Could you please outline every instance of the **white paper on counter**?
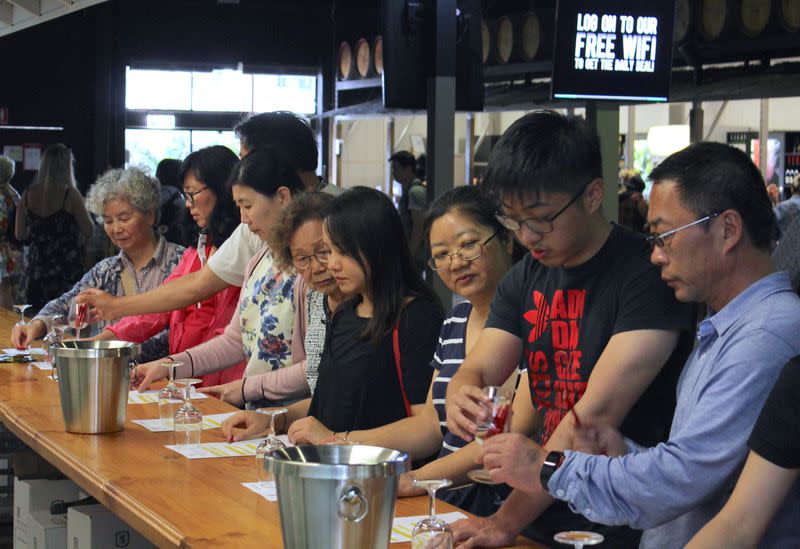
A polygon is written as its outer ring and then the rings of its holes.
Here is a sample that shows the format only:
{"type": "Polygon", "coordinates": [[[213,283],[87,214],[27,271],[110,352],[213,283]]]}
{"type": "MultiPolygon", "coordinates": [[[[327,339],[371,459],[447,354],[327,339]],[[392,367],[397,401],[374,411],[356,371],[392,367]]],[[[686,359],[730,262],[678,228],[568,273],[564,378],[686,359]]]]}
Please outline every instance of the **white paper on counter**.
{"type": "MultiPolygon", "coordinates": [[[[198,459],[232,457],[254,456],[258,445],[264,438],[250,440],[230,443],[219,442],[217,443],[208,443],[177,445],[166,445],[167,448],[180,454],[190,459],[198,459]]],[[[286,435],[278,435],[278,438],[283,441],[287,447],[294,446],[290,444],[286,435]]]]}
{"type": "Polygon", "coordinates": [[[11,356],[31,354],[29,355],[37,355],[35,354],[45,355],[46,353],[45,349],[39,348],[33,348],[20,350],[20,349],[11,348],[2,349],[3,353],[11,356]]]}
{"type": "MultiPolygon", "coordinates": [[[[128,398],[128,404],[144,404],[157,403],[159,390],[151,390],[140,392],[137,390],[130,390],[128,398]]],[[[209,398],[206,394],[192,391],[191,395],[191,399],[202,399],[209,398]]]]}
{"type": "Polygon", "coordinates": [[[265,482],[252,482],[242,483],[243,486],[265,498],[268,501],[274,502],[278,501],[275,481],[267,481],[265,482]]]}
{"type": "Polygon", "coordinates": [[[32,362],[29,364],[36,367],[41,370],[51,370],[54,368],[53,367],[50,363],[46,362],[32,362]]]}
{"type": "MultiPolygon", "coordinates": [[[[159,417],[158,419],[142,419],[132,420],[132,422],[142,426],[143,427],[152,432],[170,432],[174,430],[172,427],[166,426],[159,417]]],[[[203,429],[212,429],[221,427],[223,421],[234,414],[236,412],[231,412],[227,413],[215,414],[203,416],[203,429]]]]}
{"type": "MultiPolygon", "coordinates": [[[[401,517],[395,517],[392,526],[390,543],[405,542],[410,542],[414,525],[428,516],[422,514],[421,516],[401,517]]],[[[435,515],[440,519],[448,523],[451,523],[461,519],[467,518],[466,514],[459,512],[452,512],[435,515]]]]}

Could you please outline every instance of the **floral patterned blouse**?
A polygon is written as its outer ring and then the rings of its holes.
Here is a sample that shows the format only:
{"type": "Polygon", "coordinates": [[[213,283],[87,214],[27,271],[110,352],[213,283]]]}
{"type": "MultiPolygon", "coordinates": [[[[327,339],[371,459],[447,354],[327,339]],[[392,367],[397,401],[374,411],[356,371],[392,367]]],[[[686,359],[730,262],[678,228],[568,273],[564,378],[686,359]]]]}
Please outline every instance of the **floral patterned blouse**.
{"type": "Polygon", "coordinates": [[[255,264],[250,273],[241,292],[239,311],[243,349],[248,361],[245,376],[252,376],[292,365],[291,346],[295,314],[293,296],[295,275],[288,275],[274,268],[272,254],[269,248],[265,247],[254,258],[255,264]]]}
{"type": "Polygon", "coordinates": [[[12,191],[5,185],[0,185],[0,280],[13,279],[18,278],[21,271],[21,264],[22,252],[21,247],[10,241],[8,235],[14,231],[14,227],[11,226],[12,220],[9,215],[14,209],[16,205],[12,191]]]}
{"type": "MultiPolygon", "coordinates": [[[[69,312],[70,301],[84,289],[95,288],[103,290],[114,296],[125,295],[121,274],[124,269],[132,269],[132,263],[121,250],[117,255],[101,260],[91,269],[68,291],[46,304],[33,319],[43,321],[49,330],[51,326],[51,316],[62,315],[66,318],[69,312]]],[[[154,289],[160,285],[178,263],[184,250],[182,246],[168,242],[162,236],[151,260],[133,276],[137,287],[137,293],[141,293],[154,289]]],[[[164,330],[142,343],[140,361],[149,361],[168,355],[168,328],[164,330]]],[[[109,322],[102,321],[92,325],[92,333],[101,331],[109,322]]]]}

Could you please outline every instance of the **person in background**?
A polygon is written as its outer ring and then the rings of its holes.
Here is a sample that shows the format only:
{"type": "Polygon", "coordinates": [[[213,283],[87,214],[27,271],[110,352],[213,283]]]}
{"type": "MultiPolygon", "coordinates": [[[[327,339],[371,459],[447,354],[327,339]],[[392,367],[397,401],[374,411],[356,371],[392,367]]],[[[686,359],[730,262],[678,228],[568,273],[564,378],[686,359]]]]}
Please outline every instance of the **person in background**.
{"type": "MultiPolygon", "coordinates": [[[[294,274],[284,273],[275,267],[269,246],[263,245],[246,267],[238,308],[222,334],[201,344],[168,357],[182,363],[176,370],[176,376],[189,377],[208,374],[228,367],[244,359],[248,361],[244,375],[249,377],[290,367],[304,356],[294,356],[303,349],[293,338],[295,315],[293,296],[294,274]]],[[[254,149],[235,165],[229,181],[233,197],[241,212],[241,219],[252,233],[265,242],[277,217],[296,195],[303,192],[303,184],[297,173],[279,151],[272,148],[254,149]]],[[[141,391],[147,389],[153,381],[167,377],[168,371],[159,360],[137,365],[132,376],[132,385],[141,391]]],[[[247,403],[255,408],[265,404],[280,405],[307,395],[307,386],[302,383],[289,388],[281,397],[247,403]]]]}
{"type": "MultiPolygon", "coordinates": [[[[645,445],[666,440],[675,405],[675,388],[681,367],[691,347],[692,307],[680,304],[648,259],[649,248],[644,236],[607,221],[601,210],[604,192],[599,138],[582,118],[564,116],[553,111],[536,111],[521,118],[509,127],[493,149],[482,186],[498,204],[498,219],[531,252],[512,268],[497,288],[485,328],[447,388],[447,428],[466,440],[472,440],[477,422],[486,419],[484,386],[501,384],[522,362],[528,369],[532,405],[543,419],[535,439],[503,433],[486,440],[484,446],[509,445],[507,457],[522,464],[528,452],[542,445],[553,451],[572,447],[576,431],[576,415],[584,422],[620,425],[627,435],[645,445]]],[[[566,530],[600,530],[611,547],[627,547],[637,544],[640,533],[624,527],[604,527],[575,512],[546,493],[515,489],[494,516],[456,522],[454,532],[459,539],[471,538],[466,546],[506,544],[528,525],[525,535],[550,546],[555,533],[566,530]]],[[[493,479],[517,487],[492,472],[493,479]]]]}
{"type": "Polygon", "coordinates": [[[188,247],[195,245],[189,235],[194,232],[193,224],[186,216],[185,198],[181,194],[179,177],[178,173],[182,162],[176,159],[167,158],[161,160],[157,166],[155,175],[161,185],[160,212],[160,219],[157,230],[160,235],[164,236],[167,241],[179,243],[188,247]]]}
{"type": "MultiPolygon", "coordinates": [[[[800,299],[792,290],[786,274],[774,272],[769,255],[775,229],[774,214],[760,173],[746,153],[721,143],[697,143],[669,156],[650,174],[654,183],[648,220],[651,228],[652,259],[680,301],[706,303],[709,313],[696,330],[698,342],[681,375],[674,421],[667,442],[646,447],[632,442],[607,423],[585,420],[573,451],[549,452],[533,448],[523,457],[487,440],[483,462],[495,478],[527,492],[545,490],[597,522],[607,524],[624,524],[645,529],[640,548],[680,549],[720,510],[728,498],[747,455],[747,439],[770,390],[784,365],[800,352],[800,299]]],[[[795,495],[778,513],[764,547],[795,547],[800,533],[795,495]]]]}
{"type": "MultiPolygon", "coordinates": [[[[91,304],[96,318],[115,319],[128,315],[172,311],[206,299],[229,286],[242,286],[247,264],[263,246],[263,240],[249,230],[248,225],[242,222],[202,269],[164,285],[152,292],[132,298],[114,299],[95,290],[84,292],[78,300],[91,304]]],[[[316,139],[307,121],[294,113],[283,111],[275,111],[252,116],[239,123],[234,130],[240,141],[240,157],[244,157],[251,149],[271,147],[278,151],[293,168],[302,182],[305,190],[319,190],[333,194],[341,190],[336,186],[324,184],[315,173],[318,155],[316,139]]],[[[272,261],[268,256],[262,261],[272,261]]]]}
{"type": "MultiPolygon", "coordinates": [[[[722,510],[691,540],[685,549],[713,549],[719,547],[730,549],[754,549],[763,539],[763,546],[769,547],[775,545],[768,527],[784,502],[792,507],[794,518],[800,516],[800,492],[795,486],[800,470],[800,401],[796,398],[800,390],[800,356],[796,356],[786,364],[768,397],[748,441],[750,452],[731,496],[722,510]]],[[[800,547],[800,527],[790,539],[781,539],[783,547],[800,547]]]]}
{"type": "MultiPolygon", "coordinates": [[[[239,223],[239,215],[227,184],[228,177],[237,161],[237,156],[226,147],[217,145],[198,150],[188,155],[180,165],[176,176],[182,183],[185,206],[194,222],[194,245],[185,250],[179,263],[164,283],[200,269],[230,235],[239,223]]],[[[94,340],[120,340],[140,343],[168,328],[169,332],[169,354],[178,353],[210,339],[223,330],[229,323],[239,302],[239,287],[231,286],[206,300],[172,312],[127,317],[106,327],[94,340]]],[[[241,378],[246,364],[242,361],[226,369],[202,376],[203,382],[201,386],[212,386],[241,378]]]]}
{"type": "MultiPolygon", "coordinates": [[[[41,337],[51,328],[53,315],[68,316],[71,301],[85,288],[96,288],[112,295],[134,295],[159,286],[179,262],[184,247],[169,242],[154,233],[158,221],[160,189],[159,182],[138,168],[111,169],[99,177],[86,197],[90,211],[101,218],[106,234],[121,251],[116,255],[102,260],[93,267],[68,291],[47,303],[28,325],[13,327],[11,341],[18,348],[28,347],[34,339],[41,337]]],[[[167,329],[143,342],[140,360],[149,360],[167,352],[167,329]]],[[[101,330],[108,324],[104,322],[95,327],[101,330]]],[[[57,255],[51,261],[61,261],[57,255]]]]}
{"type": "Polygon", "coordinates": [[[416,266],[423,271],[427,253],[423,242],[422,229],[424,221],[424,213],[427,207],[427,190],[417,176],[417,164],[414,155],[408,151],[398,151],[389,158],[392,176],[402,187],[402,194],[399,202],[398,209],[412,256],[416,266]]]}
{"type": "Polygon", "coordinates": [[[800,180],[794,182],[790,187],[793,196],[777,204],[774,208],[779,234],[779,239],[785,234],[789,226],[796,218],[800,218],[800,180]]]}
{"type": "Polygon", "coordinates": [[[421,182],[424,186],[426,183],[427,157],[426,153],[421,153],[416,159],[416,176],[421,182]]]}
{"type": "Polygon", "coordinates": [[[800,292],[800,215],[794,217],[793,221],[786,227],[777,245],[773,251],[771,257],[774,266],[777,271],[784,271],[788,273],[792,286],[796,292],[800,292]]]}
{"type": "Polygon", "coordinates": [[[14,235],[16,210],[21,197],[10,183],[15,173],[15,162],[7,156],[0,155],[0,307],[11,309],[12,305],[17,302],[18,286],[22,269],[22,250],[14,235]]]}
{"type": "MultiPolygon", "coordinates": [[[[319,373],[313,397],[293,404],[279,426],[296,444],[308,440],[322,429],[333,431],[337,437],[347,440],[349,431],[378,427],[411,415],[411,405],[423,403],[432,377],[428,364],[434,351],[443,316],[436,297],[423,282],[412,264],[400,219],[390,199],[378,190],[355,186],[331,202],[323,226],[324,252],[315,256],[328,266],[342,292],[356,297],[340,305],[328,324],[325,344],[319,367],[319,373]]],[[[240,412],[225,421],[223,428],[228,439],[241,440],[266,431],[265,415],[240,412]]]]}
{"type": "Polygon", "coordinates": [[[636,232],[643,233],[645,229],[648,207],[647,202],[643,195],[646,186],[639,173],[633,170],[622,170],[619,175],[620,182],[618,196],[619,205],[618,218],[618,223],[636,232]]]}
{"type": "Polygon", "coordinates": [[[92,236],[94,225],[86,207],[83,197],[77,188],[74,175],[74,159],[70,150],[62,143],[47,147],[42,155],[40,167],[34,183],[25,190],[20,199],[15,220],[15,232],[17,240],[26,243],[24,263],[23,285],[27,303],[38,310],[52,299],[64,293],[80,279],[84,270],[85,240],[92,236]]]}
{"type": "Polygon", "coordinates": [[[780,201],[780,192],[777,184],[773,183],[766,184],[766,189],[772,205],[774,207],[778,205],[780,201]]]}

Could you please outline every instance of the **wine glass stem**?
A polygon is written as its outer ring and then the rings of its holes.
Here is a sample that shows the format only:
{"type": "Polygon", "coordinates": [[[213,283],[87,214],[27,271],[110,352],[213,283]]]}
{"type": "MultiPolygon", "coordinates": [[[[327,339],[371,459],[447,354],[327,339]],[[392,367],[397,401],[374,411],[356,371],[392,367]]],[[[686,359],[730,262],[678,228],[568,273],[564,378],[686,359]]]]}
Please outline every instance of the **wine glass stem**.
{"type": "Polygon", "coordinates": [[[276,434],[275,429],[275,414],[270,414],[270,419],[269,434],[269,438],[275,438],[276,434]]]}
{"type": "Polygon", "coordinates": [[[191,391],[192,385],[187,383],[185,390],[185,401],[187,405],[190,403],[191,397],[191,391]]]}
{"type": "Polygon", "coordinates": [[[435,503],[435,499],[436,489],[429,489],[429,514],[431,519],[434,520],[436,519],[435,503]]]}
{"type": "Polygon", "coordinates": [[[169,385],[173,385],[175,372],[175,367],[173,366],[169,366],[168,369],[168,379],[169,385]]]}

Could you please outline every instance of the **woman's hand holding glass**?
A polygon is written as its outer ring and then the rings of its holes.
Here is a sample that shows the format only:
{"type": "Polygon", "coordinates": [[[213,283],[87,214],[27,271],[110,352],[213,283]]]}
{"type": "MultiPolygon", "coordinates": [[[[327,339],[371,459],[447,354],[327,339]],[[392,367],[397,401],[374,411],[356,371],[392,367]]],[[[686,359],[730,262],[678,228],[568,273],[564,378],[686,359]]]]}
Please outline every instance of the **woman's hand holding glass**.
{"type": "Polygon", "coordinates": [[[222,425],[223,434],[228,442],[237,442],[243,440],[248,440],[265,436],[269,428],[269,417],[252,411],[239,411],[224,421],[222,425]]]}
{"type": "Polygon", "coordinates": [[[244,404],[243,393],[243,389],[244,379],[240,379],[223,384],[215,386],[200,388],[196,390],[201,393],[217,396],[221,400],[235,406],[241,406],[244,404]]]}
{"type": "Polygon", "coordinates": [[[310,444],[317,445],[331,442],[334,438],[334,432],[325,427],[320,421],[313,417],[307,416],[293,422],[287,432],[290,441],[294,444],[310,444]]]}
{"type": "Polygon", "coordinates": [[[159,380],[167,378],[169,374],[169,369],[163,365],[163,359],[137,365],[131,372],[131,387],[136,388],[141,392],[147,390],[153,382],[159,380]]]}
{"type": "Polygon", "coordinates": [[[89,288],[80,292],[76,298],[77,303],[86,303],[90,308],[90,312],[89,319],[93,322],[102,320],[111,321],[115,320],[123,316],[117,308],[117,298],[105,291],[94,288],[89,288]]]}
{"type": "Polygon", "coordinates": [[[12,328],[11,337],[11,341],[13,346],[18,349],[28,349],[32,342],[36,339],[45,335],[47,328],[43,321],[37,319],[23,325],[17,324],[12,328]]]}

